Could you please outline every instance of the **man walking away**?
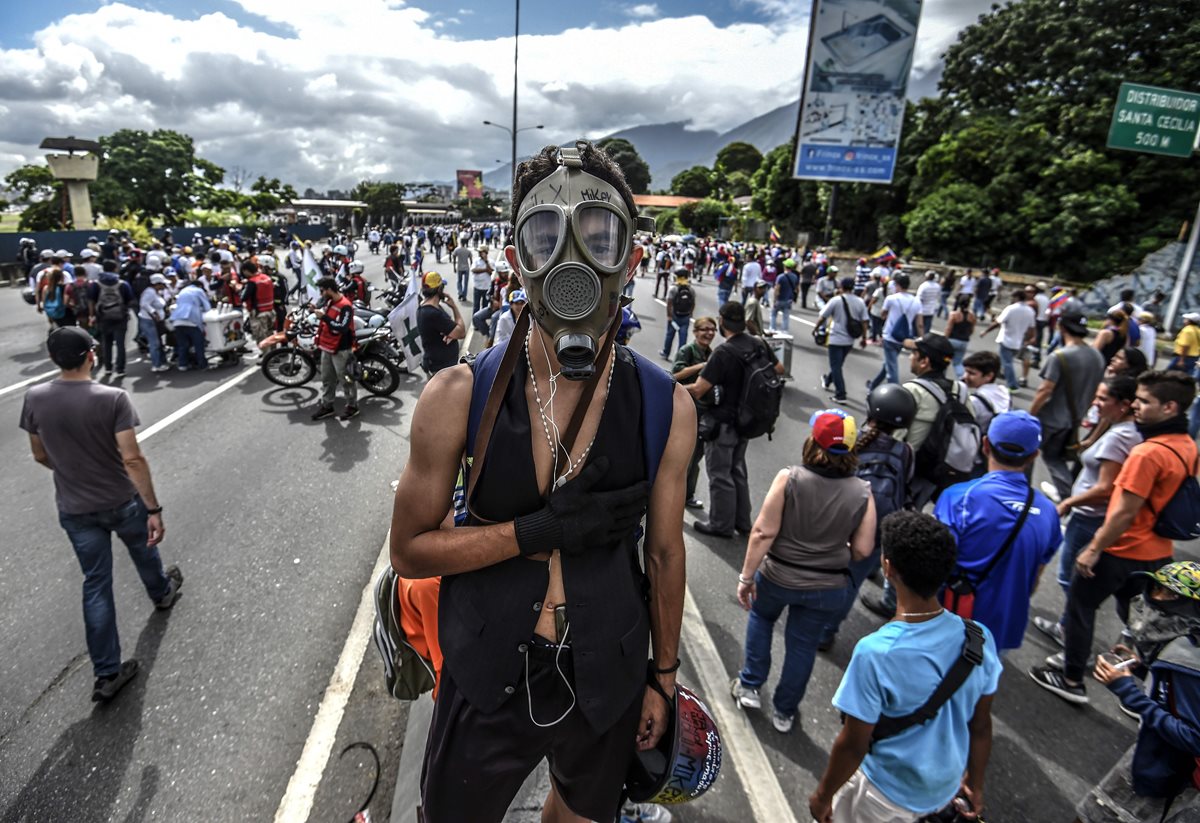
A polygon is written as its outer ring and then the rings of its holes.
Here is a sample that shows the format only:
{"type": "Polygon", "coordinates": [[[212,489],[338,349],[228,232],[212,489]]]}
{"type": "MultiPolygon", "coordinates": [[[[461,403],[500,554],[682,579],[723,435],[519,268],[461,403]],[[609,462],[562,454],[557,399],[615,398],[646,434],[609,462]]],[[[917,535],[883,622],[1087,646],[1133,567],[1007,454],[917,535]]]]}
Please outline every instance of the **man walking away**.
{"type": "Polygon", "coordinates": [[[489,297],[494,269],[488,258],[488,247],[481,245],[478,249],[479,257],[471,268],[473,292],[472,311],[472,316],[486,306],[489,297]]]}
{"type": "Polygon", "coordinates": [[[1051,484],[1042,483],[1042,488],[1056,503],[1069,497],[1075,474],[1068,462],[1075,460],[1079,426],[1090,405],[1105,369],[1103,354],[1085,344],[1087,332],[1086,320],[1082,315],[1073,314],[1060,317],[1058,326],[1064,345],[1047,357],[1041,371],[1041,382],[1029,411],[1041,421],[1043,429],[1042,458],[1052,479],[1051,484]]]}
{"type": "Polygon", "coordinates": [[[668,290],[666,298],[666,334],[660,356],[665,360],[671,361],[676,334],[678,336],[679,346],[683,347],[687,342],[688,329],[696,303],[694,290],[689,284],[689,272],[684,266],[675,268],[675,284],[668,290]]]}
{"type": "Polygon", "coordinates": [[[794,259],[789,257],[783,261],[784,272],[777,278],[774,288],[774,299],[770,312],[770,327],[771,331],[781,330],[786,333],[790,330],[790,312],[799,289],[799,276],[795,273],[796,264],[794,259]],[[782,315],[782,325],[777,327],[776,320],[777,315],[782,315]]]}
{"type": "MultiPolygon", "coordinates": [[[[1035,338],[1036,316],[1034,310],[1027,304],[1023,290],[1014,290],[1011,295],[1011,303],[1002,311],[997,319],[980,333],[981,339],[999,327],[1000,331],[997,342],[1006,382],[1010,391],[1017,391],[1021,386],[1016,375],[1014,359],[1020,356],[1025,346],[1035,338]]],[[[977,316],[982,320],[982,316],[977,312],[977,316]]]]}
{"type": "Polygon", "coordinates": [[[111,374],[114,366],[113,349],[116,348],[115,367],[117,379],[123,378],[125,374],[126,358],[126,341],[129,310],[134,301],[134,294],[129,284],[120,280],[116,272],[116,262],[106,261],[100,279],[88,286],[89,305],[94,313],[91,324],[96,331],[100,345],[105,376],[111,374]]]}
{"type": "Polygon", "coordinates": [[[807,310],[807,299],[810,290],[817,277],[818,272],[818,268],[811,258],[800,267],[800,291],[802,308],[807,310]]]}
{"type": "Polygon", "coordinates": [[[311,417],[315,421],[324,419],[334,415],[333,405],[337,388],[341,384],[346,405],[339,419],[348,420],[358,415],[357,398],[357,385],[349,370],[353,341],[353,309],[351,303],[341,292],[334,277],[323,277],[316,283],[325,307],[320,317],[317,344],[321,353],[320,370],[322,389],[319,405],[311,417]]]}
{"type": "Polygon", "coordinates": [[[937,280],[937,272],[929,269],[925,274],[924,280],[917,289],[916,296],[921,305],[922,325],[923,330],[931,330],[934,318],[938,311],[942,291],[942,287],[937,280]]]}
{"type": "Polygon", "coordinates": [[[165,534],[161,507],[153,487],[149,466],[138,445],[135,428],[140,422],[126,391],[98,384],[91,379],[96,347],[89,333],[74,326],[53,331],[47,342],[50,358],[61,371],[59,378],[28,390],[19,424],[29,435],[33,458],[53,472],[60,523],[71,542],[84,575],[83,604],[86,639],[95,679],[92,701],[108,701],[138,673],[138,663],[133,658],[122,662],[113,594],[112,533],[116,533],[126,545],[147,593],[158,610],[170,609],[178,599],[183,577],[176,565],[164,570],[157,547],[165,534]]]}
{"type": "Polygon", "coordinates": [[[867,385],[868,393],[882,382],[899,383],[899,358],[905,340],[918,337],[923,333],[920,323],[920,302],[912,295],[907,292],[910,282],[908,274],[900,273],[894,277],[895,293],[887,296],[882,304],[884,363],[879,372],[867,385]]]}
{"type": "Polygon", "coordinates": [[[1197,468],[1197,444],[1187,435],[1185,411],[1195,398],[1197,382],[1180,372],[1150,371],[1139,376],[1133,416],[1144,441],[1132,448],[1117,477],[1103,524],[1079,555],[1068,595],[1061,671],[1054,656],[1029,672],[1036,683],[1072,703],[1088,703],[1083,680],[1086,662],[1092,646],[1096,611],[1110,596],[1116,596],[1118,616],[1128,624],[1130,600],[1144,590],[1146,578],[1133,572],[1152,572],[1171,561],[1173,542],[1156,531],[1158,515],[1197,468]]]}
{"type": "Polygon", "coordinates": [[[992,631],[999,651],[1021,647],[1032,595],[1040,581],[1045,565],[1051,561],[1062,541],[1059,518],[1054,505],[1043,495],[1031,488],[1024,471],[1036,458],[1041,439],[1041,427],[1036,418],[1021,410],[995,416],[982,443],[988,471],[982,478],[948,487],[938,499],[933,515],[953,532],[958,549],[955,574],[974,588],[973,618],[992,631]]]}
{"type": "Polygon", "coordinates": [[[882,521],[883,572],[898,592],[897,618],[858,642],[832,703],[846,718],[815,792],[809,797],[809,811],[817,823],[913,823],[949,806],[961,793],[976,815],[984,810],[984,779],[992,741],[991,706],[1002,669],[993,638],[986,627],[971,624],[941,608],[936,597],[955,566],[955,542],[948,529],[926,514],[899,510],[882,521]],[[926,723],[912,717],[957,667],[965,676],[926,723]]]}
{"type": "Polygon", "coordinates": [[[695,521],[694,528],[702,534],[731,538],[735,530],[748,535],[752,525],[748,480],[745,458],[748,440],[738,432],[738,414],[748,369],[745,359],[759,346],[773,364],[777,375],[784,371],[770,347],[747,333],[744,306],[730,301],[721,307],[719,325],[724,343],[716,348],[696,381],[687,387],[693,398],[701,399],[717,386],[716,403],[706,414],[716,424],[705,445],[705,461],[710,493],[710,515],[708,521],[695,521]]]}
{"type": "Polygon", "coordinates": [[[861,298],[853,294],[854,278],[847,277],[842,279],[837,297],[823,305],[818,320],[818,324],[827,322],[830,326],[827,347],[830,372],[822,376],[822,385],[827,390],[832,386],[835,393],[834,400],[844,402],[847,398],[843,369],[844,362],[852,349],[856,339],[861,341],[860,345],[865,349],[869,324],[866,305],[861,298]]]}
{"type": "Polygon", "coordinates": [[[457,289],[457,294],[459,302],[465,302],[467,298],[467,288],[471,265],[471,253],[464,243],[456,247],[450,254],[450,260],[456,273],[457,289]]]}

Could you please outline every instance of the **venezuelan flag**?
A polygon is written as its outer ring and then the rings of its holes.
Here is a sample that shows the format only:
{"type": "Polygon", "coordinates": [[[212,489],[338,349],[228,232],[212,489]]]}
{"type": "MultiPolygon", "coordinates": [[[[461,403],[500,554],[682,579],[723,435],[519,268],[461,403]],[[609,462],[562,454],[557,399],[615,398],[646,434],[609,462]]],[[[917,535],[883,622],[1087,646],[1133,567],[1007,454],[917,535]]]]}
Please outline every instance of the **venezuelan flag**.
{"type": "Polygon", "coordinates": [[[897,255],[889,246],[885,246],[872,255],[870,256],[870,260],[877,263],[884,262],[888,262],[897,259],[897,255]]]}
{"type": "Polygon", "coordinates": [[[769,242],[776,244],[781,242],[781,235],[773,223],[770,230],[769,238],[769,242]]]}

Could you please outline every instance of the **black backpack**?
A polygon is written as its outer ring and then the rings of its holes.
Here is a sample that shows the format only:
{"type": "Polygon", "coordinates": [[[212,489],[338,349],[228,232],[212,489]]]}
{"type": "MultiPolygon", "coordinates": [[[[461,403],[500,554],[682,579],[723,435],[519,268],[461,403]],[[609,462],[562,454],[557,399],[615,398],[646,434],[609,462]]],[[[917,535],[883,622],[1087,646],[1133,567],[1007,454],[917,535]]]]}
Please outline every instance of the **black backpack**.
{"type": "Polygon", "coordinates": [[[695,307],[695,296],[691,287],[687,285],[678,285],[676,293],[673,302],[673,313],[678,316],[691,316],[695,307]]]}
{"type": "Polygon", "coordinates": [[[1156,520],[1153,527],[1154,534],[1173,540],[1191,540],[1200,537],[1200,483],[1195,475],[1197,467],[1188,467],[1182,456],[1173,447],[1152,438],[1146,442],[1160,445],[1172,452],[1184,467],[1186,474],[1180,485],[1172,496],[1156,514],[1156,520]]]}
{"type": "Polygon", "coordinates": [[[977,422],[966,404],[970,398],[965,385],[942,378],[938,380],[919,378],[913,381],[931,394],[940,405],[929,434],[916,453],[916,469],[920,476],[931,481],[940,489],[969,479],[981,446],[981,433],[977,422]]]}
{"type": "Polygon", "coordinates": [[[107,324],[117,324],[126,322],[126,311],[125,302],[121,292],[120,282],[110,284],[100,282],[95,313],[98,321],[107,324]]]}
{"type": "Polygon", "coordinates": [[[748,439],[772,433],[780,411],[783,389],[783,379],[775,370],[775,361],[766,345],[755,338],[750,338],[753,342],[753,349],[740,356],[744,366],[742,389],[737,411],[736,428],[740,436],[748,439]]]}
{"type": "Polygon", "coordinates": [[[877,524],[877,533],[884,517],[905,507],[908,493],[908,485],[913,469],[911,448],[905,442],[893,439],[888,449],[874,449],[875,442],[868,445],[864,451],[857,452],[858,464],[855,475],[867,481],[870,487],[876,510],[877,524]]]}

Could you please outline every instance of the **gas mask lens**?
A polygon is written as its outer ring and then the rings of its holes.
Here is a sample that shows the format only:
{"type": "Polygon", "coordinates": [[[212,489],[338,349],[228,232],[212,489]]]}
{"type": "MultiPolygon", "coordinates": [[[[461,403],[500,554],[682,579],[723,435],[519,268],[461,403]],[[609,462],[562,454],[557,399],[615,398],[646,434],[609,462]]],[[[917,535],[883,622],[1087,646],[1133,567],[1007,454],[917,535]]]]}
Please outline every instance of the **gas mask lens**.
{"type": "Polygon", "coordinates": [[[617,266],[623,257],[626,243],[626,226],[616,212],[597,206],[582,206],[576,208],[573,218],[578,239],[590,257],[602,267],[611,268],[617,266]]]}
{"type": "Polygon", "coordinates": [[[529,271],[536,271],[542,269],[553,259],[564,234],[564,215],[556,210],[533,211],[524,221],[517,232],[517,249],[522,266],[529,271]]]}

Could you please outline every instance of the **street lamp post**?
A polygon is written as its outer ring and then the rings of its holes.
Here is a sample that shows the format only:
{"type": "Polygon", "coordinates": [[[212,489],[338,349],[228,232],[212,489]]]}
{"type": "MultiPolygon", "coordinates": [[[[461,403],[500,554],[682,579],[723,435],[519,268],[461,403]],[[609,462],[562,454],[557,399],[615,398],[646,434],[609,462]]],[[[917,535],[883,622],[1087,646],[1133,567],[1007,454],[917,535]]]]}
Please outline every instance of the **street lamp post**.
{"type": "Polygon", "coordinates": [[[544,129],[544,125],[540,124],[526,127],[516,128],[515,113],[514,115],[514,126],[511,128],[507,126],[487,120],[482,121],[484,125],[492,126],[503,130],[510,135],[511,143],[512,183],[515,190],[516,161],[517,155],[517,134],[523,131],[536,130],[544,129]]]}

